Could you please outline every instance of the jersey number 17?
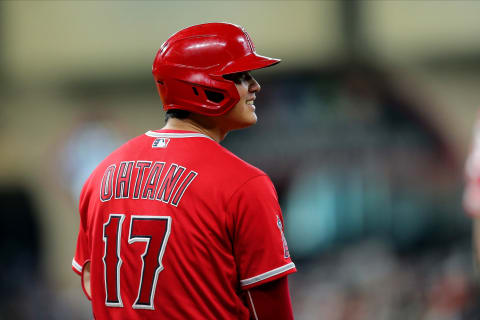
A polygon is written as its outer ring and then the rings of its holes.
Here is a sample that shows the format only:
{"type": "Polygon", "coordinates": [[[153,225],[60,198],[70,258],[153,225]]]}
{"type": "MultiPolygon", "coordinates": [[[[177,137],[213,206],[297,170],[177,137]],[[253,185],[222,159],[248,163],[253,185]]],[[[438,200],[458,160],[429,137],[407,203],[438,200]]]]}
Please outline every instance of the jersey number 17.
{"type": "MultiPolygon", "coordinates": [[[[154,216],[132,215],[129,222],[129,226],[128,245],[137,242],[145,242],[145,251],[141,254],[142,268],[139,277],[138,291],[137,298],[131,307],[135,309],[155,309],[153,303],[156,286],[159,273],[163,270],[162,260],[171,230],[171,217],[167,216],[154,216]]],[[[125,214],[110,214],[108,220],[103,226],[103,240],[105,247],[103,259],[104,268],[105,290],[106,297],[105,301],[105,305],[111,307],[123,307],[121,292],[121,285],[120,272],[122,264],[121,251],[126,249],[122,249],[122,229],[125,218],[125,214]]]]}

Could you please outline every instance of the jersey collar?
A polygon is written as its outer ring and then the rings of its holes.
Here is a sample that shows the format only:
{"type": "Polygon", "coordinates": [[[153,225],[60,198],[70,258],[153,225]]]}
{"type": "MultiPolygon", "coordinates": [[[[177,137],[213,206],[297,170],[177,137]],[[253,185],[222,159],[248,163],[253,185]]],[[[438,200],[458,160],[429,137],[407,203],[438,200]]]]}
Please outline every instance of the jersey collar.
{"type": "Polygon", "coordinates": [[[150,130],[144,134],[150,137],[161,138],[196,138],[198,137],[210,139],[210,140],[215,141],[215,140],[208,136],[204,134],[196,132],[173,130],[161,131],[154,131],[150,130]]]}

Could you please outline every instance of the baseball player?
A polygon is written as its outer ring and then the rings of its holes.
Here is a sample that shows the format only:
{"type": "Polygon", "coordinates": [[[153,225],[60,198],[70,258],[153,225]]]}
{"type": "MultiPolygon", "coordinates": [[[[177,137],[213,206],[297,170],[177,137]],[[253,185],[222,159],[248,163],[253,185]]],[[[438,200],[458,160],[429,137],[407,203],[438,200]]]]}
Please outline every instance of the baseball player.
{"type": "Polygon", "coordinates": [[[80,227],[75,255],[72,264],[73,270],[82,276],[82,285],[87,296],[91,300],[94,317],[99,319],[293,319],[287,276],[297,270],[291,260],[283,230],[283,218],[274,187],[266,174],[235,156],[219,144],[231,130],[249,127],[257,122],[254,101],[261,87],[249,71],[276,65],[280,60],[258,55],[248,34],[241,27],[226,23],[209,23],[186,28],[171,36],[160,48],[153,63],[153,73],[166,115],[166,124],[162,129],[150,131],[129,141],[111,154],[97,167],[85,183],[80,196],[80,227]]]}

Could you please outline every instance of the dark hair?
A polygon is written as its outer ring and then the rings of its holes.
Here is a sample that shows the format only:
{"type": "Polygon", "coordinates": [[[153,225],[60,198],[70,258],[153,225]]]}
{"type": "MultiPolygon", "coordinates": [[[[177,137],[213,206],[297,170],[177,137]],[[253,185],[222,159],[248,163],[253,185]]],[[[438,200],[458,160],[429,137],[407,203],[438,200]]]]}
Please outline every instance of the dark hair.
{"type": "Polygon", "coordinates": [[[171,110],[167,110],[165,116],[165,122],[172,118],[180,119],[184,119],[189,117],[190,113],[189,111],[178,109],[169,109],[171,110]]]}

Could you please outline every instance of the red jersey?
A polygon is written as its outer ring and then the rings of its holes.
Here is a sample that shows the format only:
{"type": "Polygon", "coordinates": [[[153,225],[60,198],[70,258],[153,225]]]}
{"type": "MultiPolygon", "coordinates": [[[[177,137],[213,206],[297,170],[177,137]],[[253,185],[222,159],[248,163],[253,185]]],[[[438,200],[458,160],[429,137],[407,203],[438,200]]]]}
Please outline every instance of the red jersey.
{"type": "Polygon", "coordinates": [[[244,302],[242,291],[297,271],[291,260],[283,231],[283,219],[274,187],[265,173],[240,159],[204,134],[174,130],[158,130],[149,132],[131,140],[108,156],[94,171],[84,185],[80,198],[80,227],[75,256],[72,264],[74,272],[81,273],[84,262],[91,260],[91,283],[93,312],[96,319],[249,319],[249,312],[244,302]]]}

